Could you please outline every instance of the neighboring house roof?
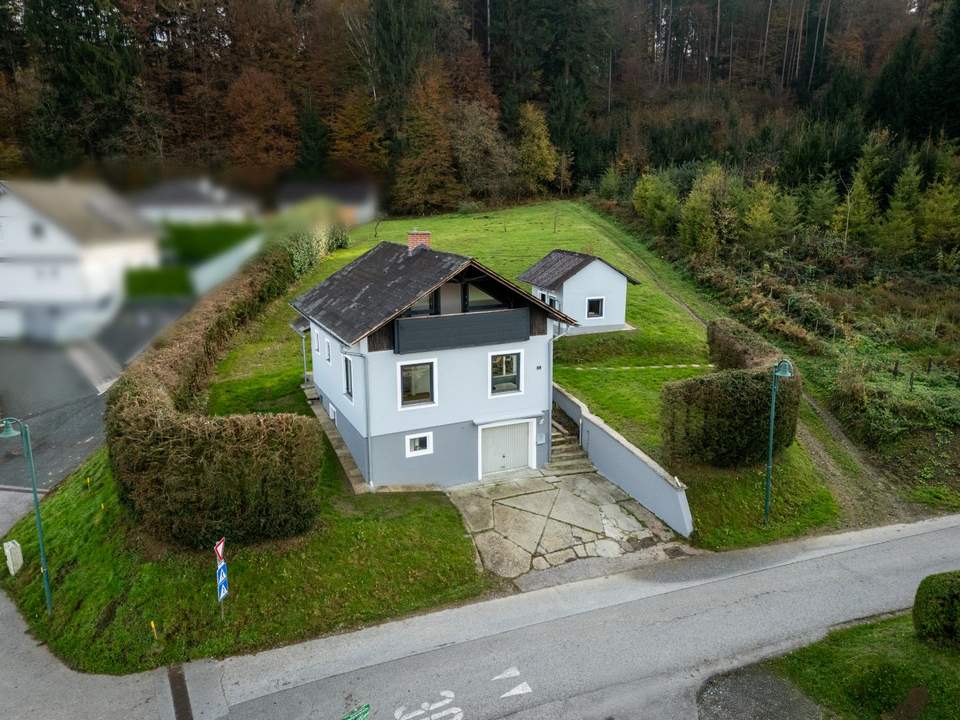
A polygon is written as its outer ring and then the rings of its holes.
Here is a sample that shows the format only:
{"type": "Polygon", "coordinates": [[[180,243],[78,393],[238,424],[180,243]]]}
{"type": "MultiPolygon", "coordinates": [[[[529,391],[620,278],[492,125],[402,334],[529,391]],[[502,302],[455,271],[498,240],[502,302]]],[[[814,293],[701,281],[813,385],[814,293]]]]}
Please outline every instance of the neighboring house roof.
{"type": "Polygon", "coordinates": [[[355,344],[409,308],[420,298],[436,289],[465,269],[473,268],[520,295],[555,319],[574,326],[576,321],[544,303],[469,257],[422,248],[411,251],[404,245],[382,241],[369,251],[290,303],[300,314],[322,326],[348,345],[355,344]]]}
{"type": "Polygon", "coordinates": [[[56,181],[17,180],[0,182],[0,193],[9,192],[68,233],[77,241],[83,244],[105,243],[126,241],[132,238],[156,238],[156,229],[143,220],[125,200],[106,186],[98,182],[61,179],[56,181]]]}
{"type": "Polygon", "coordinates": [[[323,197],[345,205],[360,205],[366,203],[376,195],[376,187],[370,183],[356,181],[350,182],[292,181],[280,186],[276,193],[276,201],[278,205],[283,206],[294,204],[314,198],[323,197]]]}
{"type": "Polygon", "coordinates": [[[142,207],[171,206],[211,207],[246,206],[256,208],[256,200],[248,195],[218,185],[205,178],[198,179],[178,179],[159,183],[145,190],[130,195],[130,200],[135,206],[142,207]]]}
{"type": "Polygon", "coordinates": [[[623,276],[633,285],[640,282],[603,259],[592,255],[572,251],[556,249],[552,251],[546,256],[519,276],[519,280],[527,282],[537,287],[556,291],[560,291],[564,282],[595,261],[600,261],[623,276]]]}

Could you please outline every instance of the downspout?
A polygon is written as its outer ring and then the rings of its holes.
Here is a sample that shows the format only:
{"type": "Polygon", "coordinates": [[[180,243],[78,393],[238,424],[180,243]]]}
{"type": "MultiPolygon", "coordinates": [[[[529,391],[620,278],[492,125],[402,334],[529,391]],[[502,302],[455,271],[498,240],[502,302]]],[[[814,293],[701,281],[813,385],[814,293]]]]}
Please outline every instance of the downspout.
{"type": "Polygon", "coordinates": [[[365,467],[368,486],[373,493],[374,485],[372,479],[370,468],[370,456],[371,452],[370,435],[370,404],[368,370],[367,358],[365,354],[361,353],[346,351],[341,346],[341,353],[346,356],[361,358],[363,362],[364,413],[365,417],[365,441],[367,451],[365,455],[365,467]]]}

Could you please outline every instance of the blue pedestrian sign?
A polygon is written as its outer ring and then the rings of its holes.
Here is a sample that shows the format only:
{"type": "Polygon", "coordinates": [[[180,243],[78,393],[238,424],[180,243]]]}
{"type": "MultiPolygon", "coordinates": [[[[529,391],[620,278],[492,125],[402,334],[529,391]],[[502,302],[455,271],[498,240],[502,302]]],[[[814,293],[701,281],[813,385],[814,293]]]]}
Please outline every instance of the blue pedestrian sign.
{"type": "Polygon", "coordinates": [[[218,602],[222,603],[224,599],[228,594],[229,587],[228,580],[227,567],[224,555],[225,538],[221,538],[215,545],[214,549],[217,560],[217,571],[216,575],[218,602]]]}
{"type": "Polygon", "coordinates": [[[218,601],[222,602],[226,595],[227,597],[229,584],[228,583],[227,566],[225,561],[219,563],[217,570],[217,587],[218,601]]]}

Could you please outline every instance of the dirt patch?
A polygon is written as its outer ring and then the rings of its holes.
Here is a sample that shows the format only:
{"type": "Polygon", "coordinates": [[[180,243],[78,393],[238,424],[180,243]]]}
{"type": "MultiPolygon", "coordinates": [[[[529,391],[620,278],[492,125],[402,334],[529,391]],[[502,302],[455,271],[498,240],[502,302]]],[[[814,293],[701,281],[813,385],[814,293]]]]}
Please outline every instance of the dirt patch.
{"type": "Polygon", "coordinates": [[[699,720],[819,720],[835,717],[822,709],[788,681],[759,666],[750,666],[710,678],[698,693],[699,720]]]}

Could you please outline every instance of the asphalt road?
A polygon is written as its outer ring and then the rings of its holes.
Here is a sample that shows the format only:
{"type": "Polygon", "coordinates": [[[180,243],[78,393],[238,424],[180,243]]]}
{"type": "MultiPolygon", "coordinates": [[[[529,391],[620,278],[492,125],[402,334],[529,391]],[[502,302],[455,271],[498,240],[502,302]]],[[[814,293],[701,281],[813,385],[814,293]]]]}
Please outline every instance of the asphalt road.
{"type": "Polygon", "coordinates": [[[185,668],[195,718],[337,720],[356,705],[371,703],[371,718],[378,720],[492,720],[500,718],[594,720],[696,718],[696,691],[708,676],[814,641],[837,624],[910,607],[917,584],[927,574],[960,567],[960,515],[908,526],[895,526],[756,549],[670,562],[628,573],[490,601],[242,658],[192,663],[185,668]]]}

